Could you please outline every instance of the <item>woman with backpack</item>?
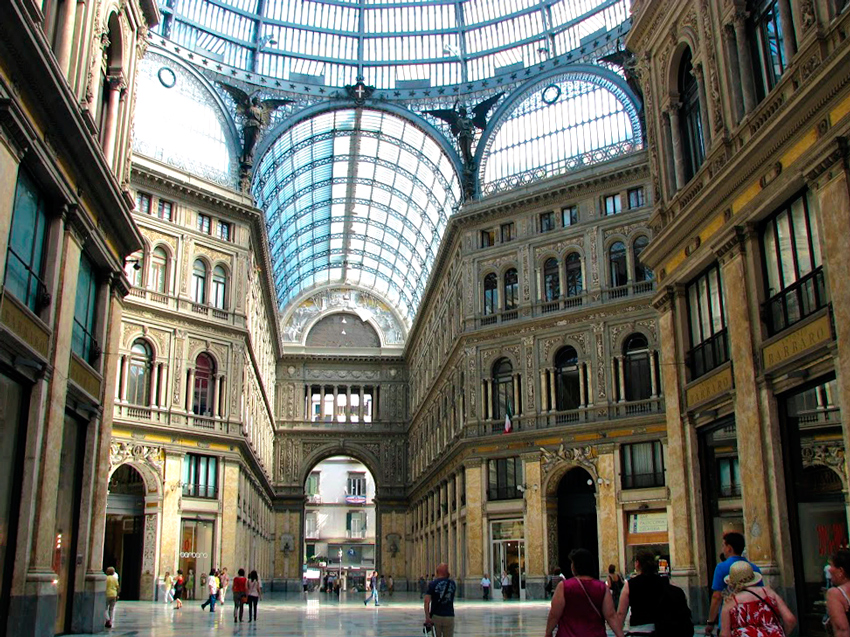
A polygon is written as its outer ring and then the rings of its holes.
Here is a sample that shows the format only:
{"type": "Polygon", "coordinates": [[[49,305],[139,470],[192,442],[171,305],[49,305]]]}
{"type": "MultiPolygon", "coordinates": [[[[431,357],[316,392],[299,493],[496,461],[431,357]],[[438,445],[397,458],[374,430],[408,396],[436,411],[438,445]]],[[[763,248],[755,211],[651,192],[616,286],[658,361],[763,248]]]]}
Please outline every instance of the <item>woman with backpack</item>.
{"type": "Polygon", "coordinates": [[[624,583],[619,599],[618,614],[620,621],[624,623],[630,609],[629,634],[652,634],[656,632],[656,622],[663,606],[659,603],[666,582],[658,575],[657,563],[653,554],[647,550],[639,550],[635,556],[635,569],[636,575],[624,583]]]}

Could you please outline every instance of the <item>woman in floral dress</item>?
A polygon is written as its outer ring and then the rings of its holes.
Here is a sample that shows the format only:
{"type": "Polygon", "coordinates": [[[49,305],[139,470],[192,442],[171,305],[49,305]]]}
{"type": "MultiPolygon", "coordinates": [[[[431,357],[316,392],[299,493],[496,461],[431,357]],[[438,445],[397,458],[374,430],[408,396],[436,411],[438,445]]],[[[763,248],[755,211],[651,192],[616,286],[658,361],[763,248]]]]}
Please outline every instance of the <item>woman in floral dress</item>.
{"type": "Polygon", "coordinates": [[[733,564],[725,581],[728,586],[728,593],[723,605],[720,637],[782,637],[791,633],[798,622],[780,596],[768,586],[758,586],[762,580],[762,574],[754,572],[751,564],[744,559],[733,564]]]}

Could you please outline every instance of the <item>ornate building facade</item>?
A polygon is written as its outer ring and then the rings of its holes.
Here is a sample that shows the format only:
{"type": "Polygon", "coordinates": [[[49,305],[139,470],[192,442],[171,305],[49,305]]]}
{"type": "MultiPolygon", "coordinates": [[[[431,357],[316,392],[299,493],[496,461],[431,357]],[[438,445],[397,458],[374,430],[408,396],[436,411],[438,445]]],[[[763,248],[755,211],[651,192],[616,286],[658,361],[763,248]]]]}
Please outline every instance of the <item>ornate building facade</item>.
{"type": "Polygon", "coordinates": [[[748,555],[795,606],[807,632],[818,625],[824,562],[832,551],[847,544],[847,471],[844,458],[848,434],[841,415],[848,409],[846,318],[848,195],[846,137],[848,129],[848,14],[845,1],[777,0],[760,2],[634,2],[634,24],[626,42],[634,53],[647,108],[647,133],[657,202],[650,222],[657,232],[644,257],[658,274],[659,291],[655,299],[662,335],[662,366],[667,402],[668,471],[672,499],[680,504],[672,511],[670,544],[674,579],[691,588],[692,608],[704,610],[708,600],[701,590],[714,567],[723,532],[736,529],[746,535],[748,555]]]}
{"type": "Polygon", "coordinates": [[[147,30],[159,21],[159,11],[152,1],[135,2],[5,2],[0,9],[0,233],[2,295],[0,301],[0,413],[3,453],[0,507],[0,634],[46,634],[99,631],[105,600],[105,579],[102,563],[107,488],[102,476],[108,471],[115,369],[123,303],[128,285],[123,273],[124,256],[141,246],[141,236],[130,217],[132,199],[128,192],[131,120],[136,99],[135,73],[145,48],[147,30]]]}

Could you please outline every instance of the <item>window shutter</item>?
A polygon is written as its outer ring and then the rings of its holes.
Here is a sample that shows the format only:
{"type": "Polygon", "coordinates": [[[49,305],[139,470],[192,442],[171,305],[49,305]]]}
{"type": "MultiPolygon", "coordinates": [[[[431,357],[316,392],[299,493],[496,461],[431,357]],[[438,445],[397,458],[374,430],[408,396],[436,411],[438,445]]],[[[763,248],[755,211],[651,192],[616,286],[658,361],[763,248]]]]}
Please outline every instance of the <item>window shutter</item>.
{"type": "Polygon", "coordinates": [[[352,512],[348,511],[346,515],[346,527],[347,531],[351,531],[352,527],[352,512]]]}

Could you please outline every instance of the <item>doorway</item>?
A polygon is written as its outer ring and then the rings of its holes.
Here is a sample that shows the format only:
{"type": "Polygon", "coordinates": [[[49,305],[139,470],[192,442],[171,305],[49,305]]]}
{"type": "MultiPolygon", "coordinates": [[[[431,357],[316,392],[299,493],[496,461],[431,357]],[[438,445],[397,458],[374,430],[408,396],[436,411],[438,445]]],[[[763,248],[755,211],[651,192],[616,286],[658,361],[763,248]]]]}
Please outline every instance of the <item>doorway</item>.
{"type": "Polygon", "coordinates": [[[206,579],[213,566],[214,524],[213,520],[191,519],[182,519],[181,540],[179,559],[179,567],[182,571],[186,580],[186,589],[187,599],[206,599],[206,579]]]}
{"type": "Polygon", "coordinates": [[[103,568],[114,567],[120,578],[122,599],[131,600],[141,600],[141,585],[143,546],[144,540],[143,536],[145,497],[145,484],[140,473],[130,465],[126,464],[117,468],[110,479],[104,545],[103,568]]]}
{"type": "Polygon", "coordinates": [[[597,572],[590,574],[594,577],[598,577],[598,544],[597,511],[595,484],[593,477],[584,468],[576,467],[571,469],[561,478],[557,492],[558,563],[563,573],[568,576],[571,572],[569,555],[572,550],[579,548],[587,549],[594,557],[594,562],[597,572]]]}
{"type": "Polygon", "coordinates": [[[502,584],[500,590],[503,599],[525,599],[525,558],[526,550],[524,536],[524,525],[522,520],[501,520],[491,522],[492,552],[492,571],[493,581],[506,575],[511,582],[509,590],[502,584]]]}

